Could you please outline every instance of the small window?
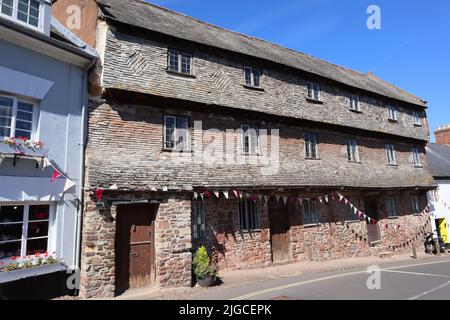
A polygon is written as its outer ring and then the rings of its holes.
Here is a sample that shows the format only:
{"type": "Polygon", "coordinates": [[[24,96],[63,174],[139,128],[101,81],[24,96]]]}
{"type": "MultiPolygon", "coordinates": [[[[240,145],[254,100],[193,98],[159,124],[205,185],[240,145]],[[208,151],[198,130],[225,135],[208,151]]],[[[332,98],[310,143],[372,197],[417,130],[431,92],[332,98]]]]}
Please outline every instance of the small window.
{"type": "Polygon", "coordinates": [[[307,199],[303,199],[302,205],[303,215],[303,223],[304,225],[313,224],[318,224],[319,222],[319,218],[316,204],[311,201],[313,200],[307,199]]]}
{"type": "Polygon", "coordinates": [[[259,129],[256,127],[244,124],[242,125],[241,126],[241,137],[242,153],[244,154],[248,154],[255,155],[259,154],[259,129]]]}
{"type": "Polygon", "coordinates": [[[419,147],[416,146],[411,148],[413,160],[413,165],[416,166],[420,166],[422,165],[420,157],[420,154],[419,147]]]}
{"type": "Polygon", "coordinates": [[[389,105],[388,108],[388,119],[393,121],[397,121],[397,112],[395,107],[391,105],[389,105]]]}
{"type": "Polygon", "coordinates": [[[413,122],[413,124],[417,126],[421,126],[421,121],[420,117],[419,112],[412,112],[413,122]]]}
{"type": "Polygon", "coordinates": [[[260,80],[262,72],[258,69],[253,68],[245,66],[244,69],[244,80],[246,85],[249,86],[257,87],[261,87],[261,82],[260,80]]]}
{"type": "Polygon", "coordinates": [[[311,82],[308,82],[307,87],[308,92],[307,93],[308,98],[311,99],[318,101],[320,101],[320,88],[319,84],[311,82]]]}
{"type": "Polygon", "coordinates": [[[304,134],[305,146],[305,157],[311,159],[317,159],[318,157],[317,142],[317,138],[316,134],[315,134],[307,132],[304,134]]]}
{"type": "Polygon", "coordinates": [[[166,116],[164,118],[164,148],[177,151],[184,151],[189,150],[189,138],[188,119],[184,117],[166,116]]]}
{"type": "Polygon", "coordinates": [[[36,126],[34,122],[35,120],[35,105],[28,102],[19,100],[13,97],[8,97],[0,96],[0,137],[22,137],[27,139],[31,139],[33,135],[33,131],[36,126]]]}
{"type": "Polygon", "coordinates": [[[352,162],[359,162],[359,154],[358,147],[356,139],[348,139],[347,142],[347,150],[348,160],[352,162]]]}
{"type": "Polygon", "coordinates": [[[360,100],[359,96],[352,95],[349,99],[350,107],[349,105],[350,110],[356,111],[360,111],[360,100]]]}
{"type": "Polygon", "coordinates": [[[414,195],[411,195],[411,205],[412,213],[417,214],[419,214],[421,212],[420,209],[420,204],[419,197],[420,196],[412,194],[414,195]]]}
{"type": "Polygon", "coordinates": [[[258,203],[253,200],[239,200],[238,209],[238,215],[239,231],[250,231],[254,230],[259,229],[258,203]]]}
{"type": "Polygon", "coordinates": [[[168,54],[168,70],[171,71],[179,73],[191,75],[192,73],[192,55],[187,53],[181,52],[177,50],[171,49],[169,49],[168,54]]]}
{"type": "Polygon", "coordinates": [[[50,214],[50,205],[23,205],[21,206],[11,205],[0,206],[0,259],[8,259],[14,256],[21,256],[32,255],[37,253],[41,254],[48,251],[50,214]]]}
{"type": "Polygon", "coordinates": [[[387,196],[386,199],[386,210],[388,217],[394,217],[398,216],[396,200],[397,199],[393,196],[387,196]]]}
{"type": "Polygon", "coordinates": [[[205,203],[202,201],[193,201],[192,204],[192,231],[193,237],[194,239],[198,239],[204,237],[205,235],[206,224],[205,223],[205,203]]]}
{"type": "Polygon", "coordinates": [[[386,147],[386,151],[388,164],[395,165],[396,163],[395,148],[393,144],[387,144],[386,147]]]}

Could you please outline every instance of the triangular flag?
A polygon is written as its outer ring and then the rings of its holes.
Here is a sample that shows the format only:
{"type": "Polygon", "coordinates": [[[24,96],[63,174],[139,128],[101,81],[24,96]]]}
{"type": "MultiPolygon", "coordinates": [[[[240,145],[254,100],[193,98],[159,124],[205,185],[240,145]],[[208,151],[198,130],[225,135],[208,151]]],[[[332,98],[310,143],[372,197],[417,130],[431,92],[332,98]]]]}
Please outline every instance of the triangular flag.
{"type": "Polygon", "coordinates": [[[154,186],[152,186],[150,190],[156,192],[157,190],[158,189],[154,186]]]}
{"type": "Polygon", "coordinates": [[[164,186],[162,190],[165,192],[169,191],[168,190],[168,187],[164,186]]]}
{"type": "Polygon", "coordinates": [[[257,196],[260,202],[261,202],[263,195],[262,194],[258,194],[257,196]]]}
{"type": "Polygon", "coordinates": [[[277,201],[278,202],[279,202],[280,196],[279,195],[275,195],[275,197],[277,201]]]}
{"type": "Polygon", "coordinates": [[[193,192],[193,199],[196,200],[197,200],[198,196],[197,192],[193,192]]]}
{"type": "Polygon", "coordinates": [[[117,184],[113,184],[113,185],[109,187],[109,190],[117,190],[118,188],[117,184]]]}
{"type": "Polygon", "coordinates": [[[267,205],[270,198],[270,196],[266,195],[264,195],[264,201],[266,205],[267,205]]]}
{"type": "Polygon", "coordinates": [[[232,190],[232,194],[237,198],[239,197],[239,192],[235,190],[232,190]]]}
{"type": "Polygon", "coordinates": [[[242,199],[243,199],[243,192],[239,192],[238,190],[239,198],[242,199]]]}
{"type": "Polygon", "coordinates": [[[283,196],[283,200],[285,205],[287,204],[288,197],[287,196],[283,196]]]}
{"type": "Polygon", "coordinates": [[[319,203],[323,203],[322,197],[318,197],[318,200],[321,202],[319,203]]]}
{"type": "Polygon", "coordinates": [[[338,194],[339,198],[339,202],[340,200],[341,202],[344,197],[340,194],[338,194]]]}
{"type": "Polygon", "coordinates": [[[353,210],[355,214],[357,213],[358,209],[355,207],[353,207],[353,210]]]}
{"type": "Polygon", "coordinates": [[[220,198],[220,194],[219,191],[213,191],[214,195],[219,199],[220,198]]]}
{"type": "Polygon", "coordinates": [[[72,180],[68,179],[66,179],[64,187],[63,192],[65,192],[71,188],[76,185],[72,180]]]}
{"type": "Polygon", "coordinates": [[[346,204],[346,206],[349,202],[345,197],[344,199],[344,204],[346,204]]]}
{"type": "Polygon", "coordinates": [[[228,191],[222,191],[222,192],[226,199],[228,199],[229,196],[228,191]]]}
{"type": "Polygon", "coordinates": [[[52,176],[50,181],[53,182],[59,177],[62,175],[57,169],[54,169],[52,176]]]}
{"type": "Polygon", "coordinates": [[[326,202],[328,202],[329,198],[328,200],[328,195],[325,195],[324,197],[326,202]]]}

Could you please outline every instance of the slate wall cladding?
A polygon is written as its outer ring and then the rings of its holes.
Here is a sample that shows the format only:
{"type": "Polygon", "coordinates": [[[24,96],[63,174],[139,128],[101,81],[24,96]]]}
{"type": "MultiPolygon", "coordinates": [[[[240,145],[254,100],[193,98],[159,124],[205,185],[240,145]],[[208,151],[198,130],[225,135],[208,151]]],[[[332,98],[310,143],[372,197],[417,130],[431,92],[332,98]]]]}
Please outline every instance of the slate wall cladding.
{"type": "Polygon", "coordinates": [[[180,76],[167,73],[167,49],[171,44],[153,41],[135,37],[115,31],[109,31],[107,38],[103,76],[103,88],[115,88],[211,104],[212,110],[217,105],[265,112],[273,114],[322,122],[386,133],[423,140],[428,140],[425,112],[421,112],[423,127],[414,126],[411,105],[372,96],[339,86],[336,83],[320,80],[322,104],[308,102],[306,98],[306,84],[310,79],[296,72],[261,64],[255,65],[254,60],[249,60],[244,57],[237,59],[216,50],[214,54],[201,50],[199,45],[193,49],[189,47],[188,51],[193,53],[193,68],[194,78],[180,76]],[[249,90],[243,86],[243,64],[263,69],[262,85],[264,91],[249,90]],[[361,113],[356,113],[349,110],[348,98],[349,94],[361,94],[361,113]],[[387,103],[393,103],[398,109],[398,123],[392,123],[387,120],[387,103]]]}
{"type": "MultiPolygon", "coordinates": [[[[172,109],[162,109],[148,106],[105,104],[92,105],[89,123],[89,141],[86,155],[87,159],[87,185],[91,188],[101,187],[108,188],[115,183],[122,190],[150,190],[154,187],[161,191],[165,186],[170,190],[190,190],[200,186],[221,187],[244,186],[251,188],[255,186],[277,186],[310,187],[338,186],[376,188],[425,187],[433,185],[433,180],[427,169],[427,161],[422,149],[421,158],[424,167],[414,167],[412,163],[411,144],[396,143],[397,166],[389,166],[386,159],[385,144],[391,141],[357,136],[361,163],[350,163],[347,159],[346,139],[349,135],[313,128],[305,129],[317,133],[320,160],[306,160],[304,153],[303,127],[284,126],[276,123],[262,123],[257,119],[237,119],[230,116],[225,116],[172,109]],[[195,120],[202,120],[204,130],[197,134],[203,135],[204,145],[211,143],[209,128],[218,128],[225,140],[225,129],[239,129],[242,123],[254,123],[261,128],[280,129],[280,171],[273,175],[262,175],[260,166],[256,164],[206,164],[193,162],[194,153],[184,153],[182,159],[172,160],[173,153],[163,150],[163,118],[165,114],[189,116],[191,124],[195,120]]],[[[237,146],[230,151],[237,157],[241,149],[237,146]]],[[[231,135],[237,144],[241,140],[237,132],[231,135]]]]}

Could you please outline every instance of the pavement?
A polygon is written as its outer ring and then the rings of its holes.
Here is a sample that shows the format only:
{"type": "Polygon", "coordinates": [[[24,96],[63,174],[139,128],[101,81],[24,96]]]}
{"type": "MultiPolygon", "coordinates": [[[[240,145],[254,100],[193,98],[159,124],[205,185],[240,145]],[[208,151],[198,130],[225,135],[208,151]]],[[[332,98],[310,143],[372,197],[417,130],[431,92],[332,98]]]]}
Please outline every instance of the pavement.
{"type": "Polygon", "coordinates": [[[316,300],[328,299],[359,300],[393,299],[398,300],[441,299],[450,300],[450,253],[437,256],[420,253],[416,259],[407,254],[381,258],[377,257],[350,258],[320,262],[305,262],[259,269],[230,271],[221,273],[223,284],[210,288],[204,288],[197,286],[193,288],[179,288],[162,290],[158,289],[146,288],[130,291],[114,299],[123,300],[161,300],[165,299],[176,300],[316,300]],[[368,266],[375,266],[371,273],[367,273],[368,266]]]}

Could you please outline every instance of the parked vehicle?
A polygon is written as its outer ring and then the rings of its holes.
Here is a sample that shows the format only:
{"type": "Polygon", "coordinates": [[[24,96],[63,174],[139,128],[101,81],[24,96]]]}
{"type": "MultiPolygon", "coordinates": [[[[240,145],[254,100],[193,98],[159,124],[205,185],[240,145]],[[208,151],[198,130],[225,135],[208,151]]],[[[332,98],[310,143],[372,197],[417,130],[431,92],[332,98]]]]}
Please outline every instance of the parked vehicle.
{"type": "MultiPolygon", "coordinates": [[[[425,252],[429,254],[433,253],[434,254],[438,253],[437,252],[436,246],[435,244],[435,240],[432,233],[427,233],[425,237],[424,245],[425,247],[425,252]]],[[[440,253],[445,253],[446,249],[446,246],[442,238],[438,237],[437,239],[439,244],[439,249],[440,253]]]]}

